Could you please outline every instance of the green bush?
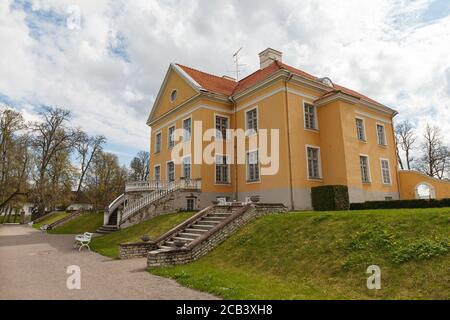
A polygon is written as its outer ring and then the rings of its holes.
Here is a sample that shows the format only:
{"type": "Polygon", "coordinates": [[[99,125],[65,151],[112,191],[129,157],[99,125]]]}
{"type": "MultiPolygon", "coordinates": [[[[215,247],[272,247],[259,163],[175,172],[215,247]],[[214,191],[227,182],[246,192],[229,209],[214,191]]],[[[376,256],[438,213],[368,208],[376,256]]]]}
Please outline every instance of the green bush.
{"type": "Polygon", "coordinates": [[[311,190],[311,194],[312,204],[315,211],[343,211],[349,209],[349,200],[348,187],[343,185],[330,185],[328,186],[313,187],[311,190]]]}
{"type": "Polygon", "coordinates": [[[361,210],[384,209],[390,209],[413,208],[431,208],[450,207],[450,198],[437,200],[435,199],[420,199],[404,200],[382,201],[370,201],[362,203],[352,203],[350,206],[350,210],[361,210]]]}

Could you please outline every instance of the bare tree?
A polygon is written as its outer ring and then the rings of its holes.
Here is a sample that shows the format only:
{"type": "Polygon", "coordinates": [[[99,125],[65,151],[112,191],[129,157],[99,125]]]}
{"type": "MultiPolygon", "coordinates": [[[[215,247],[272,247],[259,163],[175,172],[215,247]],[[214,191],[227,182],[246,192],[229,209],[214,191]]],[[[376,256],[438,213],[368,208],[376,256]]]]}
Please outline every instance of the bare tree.
{"type": "Polygon", "coordinates": [[[150,157],[150,153],[145,151],[140,151],[135,158],[131,161],[130,165],[131,173],[131,178],[137,181],[145,181],[148,179],[149,171],[150,157]]]}
{"type": "Polygon", "coordinates": [[[32,144],[35,151],[37,172],[36,179],[36,189],[35,198],[39,213],[43,213],[45,209],[45,188],[47,180],[46,174],[49,166],[54,157],[60,152],[71,149],[77,138],[76,131],[66,125],[71,117],[70,111],[58,108],[45,107],[40,114],[42,121],[34,124],[33,129],[34,134],[32,144]]]}
{"type": "MultiPolygon", "coordinates": [[[[410,170],[415,159],[412,156],[412,152],[417,138],[414,132],[413,125],[407,120],[402,122],[397,125],[395,130],[397,145],[397,154],[398,152],[398,145],[405,152],[406,164],[407,169],[410,170]]],[[[404,169],[403,164],[399,154],[399,162],[402,169],[404,169]]]]}
{"type": "Polygon", "coordinates": [[[93,137],[89,137],[85,132],[79,131],[79,137],[78,141],[75,145],[75,148],[78,154],[78,158],[80,162],[80,166],[79,168],[80,172],[80,176],[78,182],[77,192],[81,191],[86,174],[94,158],[98,153],[102,151],[103,146],[106,142],[106,138],[102,135],[100,135],[93,137]]]}
{"type": "Polygon", "coordinates": [[[435,177],[439,179],[443,179],[448,171],[450,154],[447,146],[444,145],[440,131],[440,129],[436,126],[430,126],[428,123],[423,136],[424,140],[421,147],[423,153],[418,162],[417,169],[431,177],[435,177]]]}

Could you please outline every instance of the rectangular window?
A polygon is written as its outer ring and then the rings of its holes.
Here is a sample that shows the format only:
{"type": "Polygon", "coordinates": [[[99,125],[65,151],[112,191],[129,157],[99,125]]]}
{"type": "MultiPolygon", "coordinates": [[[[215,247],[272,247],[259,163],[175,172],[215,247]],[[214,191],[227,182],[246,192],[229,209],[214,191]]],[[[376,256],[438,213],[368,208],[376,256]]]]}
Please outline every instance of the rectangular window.
{"type": "Polygon", "coordinates": [[[257,133],[258,127],[257,113],[257,109],[253,109],[246,112],[246,119],[247,129],[248,135],[251,135],[257,133]]]}
{"type": "Polygon", "coordinates": [[[161,177],[161,167],[159,166],[155,166],[154,171],[154,177],[156,181],[160,181],[161,177]]]}
{"type": "Polygon", "coordinates": [[[175,145],[175,126],[170,126],[168,130],[168,146],[170,149],[174,147],[175,145]]]}
{"type": "Polygon", "coordinates": [[[216,169],[215,167],[216,173],[216,183],[221,184],[225,184],[229,183],[229,161],[228,156],[224,155],[216,155],[216,169]]]}
{"type": "Polygon", "coordinates": [[[195,199],[193,198],[188,198],[187,201],[187,211],[194,211],[195,207],[195,199]]]}
{"type": "Polygon", "coordinates": [[[216,134],[216,138],[219,139],[226,139],[227,137],[228,122],[228,118],[220,116],[216,116],[215,118],[216,134]]]}
{"type": "Polygon", "coordinates": [[[171,161],[167,163],[167,180],[170,182],[175,181],[175,166],[173,161],[171,161]]]}
{"type": "Polygon", "coordinates": [[[381,159],[381,163],[382,179],[383,184],[391,184],[391,177],[390,172],[389,161],[386,159],[381,159]]]}
{"type": "Polygon", "coordinates": [[[370,183],[370,176],[369,161],[367,156],[360,155],[360,165],[362,182],[365,183],[370,183]]]}
{"type": "Polygon", "coordinates": [[[258,151],[247,152],[247,182],[257,182],[260,180],[259,163],[259,158],[258,151]]]}
{"type": "Polygon", "coordinates": [[[357,136],[360,141],[366,141],[365,131],[364,128],[364,123],[363,119],[357,118],[356,117],[356,122],[357,136]]]}
{"type": "Polygon", "coordinates": [[[385,127],[382,125],[377,124],[377,130],[378,144],[381,145],[385,146],[386,144],[386,138],[385,131],[385,127]]]}
{"type": "Polygon", "coordinates": [[[311,147],[307,147],[307,152],[308,172],[308,178],[311,179],[319,179],[321,178],[320,173],[320,154],[319,156],[320,150],[317,148],[311,147]]]}
{"type": "Polygon", "coordinates": [[[159,153],[161,150],[162,135],[161,133],[157,133],[155,139],[155,153],[159,153]]]}
{"type": "Polygon", "coordinates": [[[183,135],[183,139],[185,142],[191,140],[192,128],[192,120],[190,117],[189,119],[185,119],[183,122],[183,128],[184,130],[183,135]]]}
{"type": "Polygon", "coordinates": [[[190,156],[188,157],[183,158],[183,177],[186,179],[191,179],[191,158],[190,156]]]}
{"type": "Polygon", "coordinates": [[[304,108],[305,128],[308,129],[313,129],[313,130],[317,129],[316,126],[316,120],[315,109],[314,105],[308,104],[304,104],[304,108]]]}

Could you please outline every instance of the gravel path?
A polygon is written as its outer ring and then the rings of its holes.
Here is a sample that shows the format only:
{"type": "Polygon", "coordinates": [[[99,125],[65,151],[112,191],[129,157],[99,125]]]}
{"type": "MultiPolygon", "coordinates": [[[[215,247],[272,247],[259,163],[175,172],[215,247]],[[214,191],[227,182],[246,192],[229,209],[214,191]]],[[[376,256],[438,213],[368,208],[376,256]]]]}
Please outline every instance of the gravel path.
{"type": "Polygon", "coordinates": [[[27,226],[9,225],[0,227],[0,299],[129,299],[216,299],[213,296],[183,287],[172,280],[152,275],[145,271],[146,263],[145,259],[125,260],[113,260],[93,252],[85,251],[79,252],[73,249],[73,235],[51,235],[43,233],[27,226]],[[78,265],[81,269],[81,290],[68,290],[66,284],[67,279],[70,275],[66,273],[66,268],[71,265],[78,265]]]}

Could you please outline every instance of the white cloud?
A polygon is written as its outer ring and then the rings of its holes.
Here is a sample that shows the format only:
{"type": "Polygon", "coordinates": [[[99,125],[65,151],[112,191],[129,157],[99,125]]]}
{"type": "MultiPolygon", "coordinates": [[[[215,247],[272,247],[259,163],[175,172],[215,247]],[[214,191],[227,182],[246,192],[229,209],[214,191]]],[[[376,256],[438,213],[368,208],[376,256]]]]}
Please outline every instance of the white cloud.
{"type": "Polygon", "coordinates": [[[33,111],[30,105],[46,104],[65,107],[72,110],[75,116],[74,122],[93,134],[100,133],[106,134],[113,145],[139,149],[147,149],[149,130],[144,123],[169,63],[175,61],[218,74],[228,74],[232,69],[232,53],[244,45],[243,61],[246,74],[258,68],[257,53],[269,46],[283,51],[285,62],[320,76],[329,76],[338,83],[360,91],[400,111],[400,118],[410,118],[418,122],[434,121],[446,132],[450,132],[450,12],[441,19],[421,19],[433,0],[408,1],[404,0],[374,1],[349,0],[342,2],[328,0],[290,1],[176,1],[40,0],[30,1],[32,6],[23,6],[27,1],[0,1],[0,42],[2,46],[2,57],[0,61],[0,94],[19,102],[30,116],[33,111]],[[82,15],[82,29],[73,31],[68,29],[64,23],[68,7],[75,4],[80,7],[82,15]]]}

